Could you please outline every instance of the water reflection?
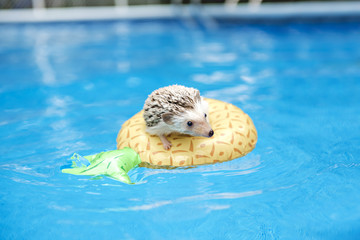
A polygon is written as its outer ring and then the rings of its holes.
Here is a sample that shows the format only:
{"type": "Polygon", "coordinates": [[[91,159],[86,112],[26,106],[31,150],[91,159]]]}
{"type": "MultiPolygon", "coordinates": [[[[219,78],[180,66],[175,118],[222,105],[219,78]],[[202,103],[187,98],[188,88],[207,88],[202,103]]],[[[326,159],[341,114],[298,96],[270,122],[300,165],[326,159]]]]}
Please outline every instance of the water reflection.
{"type": "Polygon", "coordinates": [[[171,175],[186,174],[199,174],[203,176],[216,176],[214,175],[229,176],[244,175],[253,173],[258,171],[261,163],[260,156],[256,155],[251,155],[253,156],[244,158],[221,163],[222,164],[207,165],[188,168],[177,168],[169,170],[165,169],[157,169],[143,168],[137,169],[130,173],[130,177],[137,183],[145,183],[150,176],[157,176],[157,174],[159,178],[165,177],[163,178],[167,179],[171,178],[171,175]]]}
{"type": "Polygon", "coordinates": [[[49,33],[45,32],[39,32],[35,34],[36,38],[36,40],[34,50],[35,60],[42,75],[42,82],[46,85],[52,85],[56,83],[57,82],[55,74],[55,72],[51,63],[50,64],[49,42],[48,44],[49,38],[49,33]]]}
{"type": "Polygon", "coordinates": [[[230,82],[234,79],[234,75],[232,74],[225,73],[220,71],[217,71],[210,74],[196,74],[192,76],[193,81],[205,84],[212,84],[217,83],[230,82]]]}
{"type": "Polygon", "coordinates": [[[211,98],[220,99],[227,102],[238,102],[238,101],[242,102],[248,100],[249,100],[253,90],[250,86],[242,84],[243,85],[238,85],[234,87],[223,88],[216,90],[208,91],[204,93],[205,97],[211,98]]]}
{"type": "MultiPolygon", "coordinates": [[[[190,202],[196,202],[200,201],[201,202],[211,200],[232,199],[236,199],[254,196],[264,193],[260,190],[255,191],[241,192],[230,192],[211,194],[204,194],[185,197],[181,197],[176,199],[160,201],[148,204],[138,205],[127,207],[110,208],[106,208],[101,210],[96,210],[94,211],[107,212],[112,212],[135,211],[146,211],[161,207],[168,205],[173,205],[185,203],[190,202]]],[[[222,210],[230,208],[230,205],[226,205],[214,204],[216,205],[211,205],[201,206],[209,212],[216,210],[222,210]]]]}
{"type": "Polygon", "coordinates": [[[63,97],[57,96],[49,96],[48,101],[47,99],[48,106],[45,111],[44,115],[48,117],[52,117],[56,116],[63,117],[68,113],[69,109],[69,108],[74,102],[73,98],[69,96],[61,96],[63,97]]]}

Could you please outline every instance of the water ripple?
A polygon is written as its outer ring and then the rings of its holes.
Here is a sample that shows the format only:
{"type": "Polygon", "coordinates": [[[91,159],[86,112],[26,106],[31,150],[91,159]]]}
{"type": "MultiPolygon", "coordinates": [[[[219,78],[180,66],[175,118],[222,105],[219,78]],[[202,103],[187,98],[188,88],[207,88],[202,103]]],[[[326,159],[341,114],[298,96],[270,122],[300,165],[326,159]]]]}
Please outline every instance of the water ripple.
{"type": "MultiPolygon", "coordinates": [[[[161,207],[168,205],[189,202],[194,202],[210,200],[227,199],[236,199],[253,196],[258,195],[264,192],[261,190],[255,190],[257,191],[239,192],[230,192],[211,194],[206,194],[183,197],[177,199],[171,200],[165,200],[147,204],[132,206],[128,207],[110,208],[106,208],[99,211],[101,212],[112,212],[135,211],[146,211],[161,207]]],[[[217,207],[214,206],[209,208],[215,210],[221,210],[226,209],[230,207],[229,205],[221,205],[217,207]]]]}

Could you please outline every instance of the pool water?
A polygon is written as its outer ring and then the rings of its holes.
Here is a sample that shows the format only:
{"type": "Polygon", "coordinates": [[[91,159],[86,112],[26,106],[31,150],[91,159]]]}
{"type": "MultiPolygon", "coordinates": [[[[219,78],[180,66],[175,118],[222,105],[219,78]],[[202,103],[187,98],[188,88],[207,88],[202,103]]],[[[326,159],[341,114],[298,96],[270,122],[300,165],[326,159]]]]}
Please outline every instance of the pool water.
{"type": "Polygon", "coordinates": [[[94,22],[39,24],[0,24],[0,198],[0,239],[347,239],[360,239],[360,22],[290,23],[258,24],[215,21],[208,24],[196,19],[94,22]],[[129,174],[136,185],[129,185],[107,178],[96,179],[60,173],[73,153],[88,155],[116,148],[116,137],[122,123],[140,110],[148,94],[157,88],[172,84],[181,84],[198,88],[202,95],[233,103],[251,116],[258,131],[258,143],[254,151],[242,158],[219,164],[172,170],[137,168],[129,174]]]}

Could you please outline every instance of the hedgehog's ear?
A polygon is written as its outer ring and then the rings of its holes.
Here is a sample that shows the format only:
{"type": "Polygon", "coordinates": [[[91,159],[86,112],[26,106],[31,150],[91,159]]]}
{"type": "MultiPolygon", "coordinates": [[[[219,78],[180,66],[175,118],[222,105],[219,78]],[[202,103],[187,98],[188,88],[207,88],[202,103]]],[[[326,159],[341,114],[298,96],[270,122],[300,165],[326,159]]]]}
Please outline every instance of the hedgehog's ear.
{"type": "Polygon", "coordinates": [[[198,103],[199,102],[201,101],[200,94],[199,90],[196,90],[195,95],[195,99],[198,103]]]}
{"type": "Polygon", "coordinates": [[[165,123],[169,125],[172,125],[173,123],[173,116],[175,116],[171,113],[164,113],[163,115],[162,113],[162,118],[165,123]]]}

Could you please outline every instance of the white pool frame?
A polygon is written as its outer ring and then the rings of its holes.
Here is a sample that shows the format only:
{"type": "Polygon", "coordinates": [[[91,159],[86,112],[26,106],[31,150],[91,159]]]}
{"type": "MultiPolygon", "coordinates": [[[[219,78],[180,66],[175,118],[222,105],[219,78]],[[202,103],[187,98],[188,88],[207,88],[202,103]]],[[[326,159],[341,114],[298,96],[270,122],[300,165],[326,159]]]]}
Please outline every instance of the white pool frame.
{"type": "Polygon", "coordinates": [[[214,18],[224,18],[257,19],[261,18],[282,19],[290,18],[339,17],[353,16],[360,18],[360,1],[340,1],[336,2],[301,2],[285,3],[239,4],[235,5],[223,4],[215,4],[199,5],[195,4],[185,5],[176,4],[164,5],[121,6],[111,7],[83,7],[61,8],[45,8],[23,9],[0,10],[0,23],[39,22],[87,21],[102,20],[130,19],[154,19],[159,18],[164,19],[168,19],[181,17],[198,16],[214,18]]]}

